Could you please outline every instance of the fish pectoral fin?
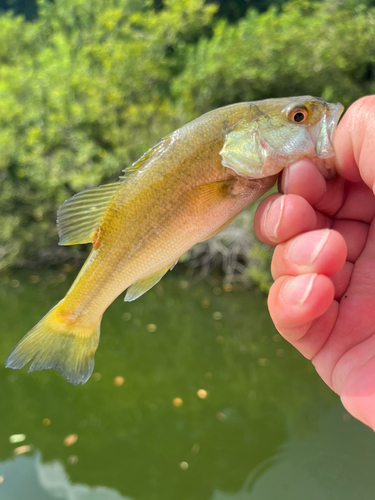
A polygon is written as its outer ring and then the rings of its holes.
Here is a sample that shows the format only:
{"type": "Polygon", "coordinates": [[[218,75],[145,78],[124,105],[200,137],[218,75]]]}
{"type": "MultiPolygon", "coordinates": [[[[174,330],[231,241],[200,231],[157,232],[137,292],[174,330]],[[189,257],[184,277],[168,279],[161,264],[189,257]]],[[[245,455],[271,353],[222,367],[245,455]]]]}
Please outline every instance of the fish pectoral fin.
{"type": "Polygon", "coordinates": [[[60,238],[59,245],[69,245],[93,242],[101,221],[113,197],[121,186],[121,182],[104,185],[96,188],[83,191],[66,200],[57,213],[57,225],[58,233],[60,238]]]}
{"type": "Polygon", "coordinates": [[[139,280],[133,283],[127,290],[124,300],[126,302],[132,301],[136,299],[145,293],[161,280],[164,275],[171,269],[172,269],[177,262],[172,265],[168,265],[168,266],[145,278],[139,280]]]}
{"type": "Polygon", "coordinates": [[[189,190],[186,194],[189,200],[193,199],[196,207],[202,205],[204,209],[218,204],[225,198],[233,196],[232,190],[235,183],[235,179],[227,179],[200,185],[189,190]]]}

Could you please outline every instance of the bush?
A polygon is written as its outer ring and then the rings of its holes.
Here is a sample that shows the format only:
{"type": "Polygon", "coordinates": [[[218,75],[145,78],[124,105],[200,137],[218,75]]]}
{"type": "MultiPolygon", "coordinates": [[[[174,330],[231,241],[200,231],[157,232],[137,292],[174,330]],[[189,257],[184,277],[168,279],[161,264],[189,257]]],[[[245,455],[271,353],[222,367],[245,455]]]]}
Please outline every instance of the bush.
{"type": "Polygon", "coordinates": [[[196,46],[190,48],[185,70],[174,82],[174,93],[181,99],[184,106],[194,116],[213,108],[237,101],[249,101],[272,97],[296,95],[318,95],[329,101],[340,101],[346,106],[361,96],[375,91],[375,9],[366,9],[364,5],[350,6],[342,5],[338,2],[310,2],[306,0],[297,0],[285,4],[280,14],[275,7],[262,14],[252,10],[234,26],[223,20],[216,24],[212,38],[202,38],[196,46]]]}
{"type": "Polygon", "coordinates": [[[183,113],[178,112],[170,97],[170,83],[183,58],[186,47],[211,21],[215,8],[204,5],[202,0],[170,0],[165,8],[158,14],[143,2],[135,0],[57,0],[53,3],[40,1],[38,20],[30,23],[8,14],[0,16],[0,259],[0,269],[10,265],[21,264],[36,256],[36,252],[47,248],[57,240],[55,225],[56,210],[63,201],[77,191],[114,179],[129,165],[164,135],[186,122],[183,113]]]}
{"type": "MultiPolygon", "coordinates": [[[[62,258],[62,249],[56,254],[56,211],[62,202],[77,191],[116,179],[122,169],[130,164],[163,136],[206,111],[232,102],[301,94],[319,95],[330,101],[340,101],[347,105],[362,95],[375,91],[375,13],[373,7],[352,2],[295,0],[262,13],[251,11],[235,24],[214,17],[216,7],[201,0],[171,0],[163,2],[163,8],[156,12],[151,1],[131,0],[39,0],[38,19],[31,22],[7,13],[0,14],[0,268],[62,258]]],[[[260,262],[255,280],[267,281],[263,270],[270,255],[263,248],[250,259],[260,262]]],[[[222,248],[237,244],[226,233],[223,239],[204,248],[217,259],[222,248]]],[[[236,221],[232,235],[242,231],[242,238],[254,245],[254,237],[248,234],[246,217],[236,221]]],[[[246,264],[242,246],[239,252],[241,262],[246,264]]],[[[202,246],[193,255],[200,253],[202,246]]]]}

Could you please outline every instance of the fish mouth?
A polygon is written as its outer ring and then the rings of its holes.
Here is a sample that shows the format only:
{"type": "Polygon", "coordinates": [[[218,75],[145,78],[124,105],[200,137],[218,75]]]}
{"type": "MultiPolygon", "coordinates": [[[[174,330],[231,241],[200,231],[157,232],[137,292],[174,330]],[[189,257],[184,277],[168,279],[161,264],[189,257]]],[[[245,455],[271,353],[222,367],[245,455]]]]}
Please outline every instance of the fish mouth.
{"type": "Polygon", "coordinates": [[[344,106],[340,103],[336,103],[334,104],[329,104],[328,109],[326,114],[327,126],[327,133],[331,144],[332,146],[334,133],[335,132],[338,122],[344,110],[344,106]]]}
{"type": "Polygon", "coordinates": [[[343,105],[340,102],[335,104],[329,104],[326,111],[318,124],[313,127],[310,133],[312,141],[315,145],[316,156],[321,159],[333,157],[334,156],[333,141],[333,137],[340,117],[344,109],[343,105]]]}

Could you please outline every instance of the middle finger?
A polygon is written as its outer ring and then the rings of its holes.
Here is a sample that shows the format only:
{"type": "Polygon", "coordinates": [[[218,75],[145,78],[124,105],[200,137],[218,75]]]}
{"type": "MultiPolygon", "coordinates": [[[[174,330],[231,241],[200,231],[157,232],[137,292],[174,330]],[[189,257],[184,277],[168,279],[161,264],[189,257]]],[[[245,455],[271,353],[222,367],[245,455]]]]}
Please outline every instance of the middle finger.
{"type": "Polygon", "coordinates": [[[327,276],[332,276],[340,271],[346,259],[347,253],[347,247],[344,238],[336,231],[328,229],[320,229],[299,235],[285,242],[278,245],[275,250],[272,261],[271,272],[274,280],[284,275],[296,276],[300,274],[313,273],[323,274],[327,276]]]}

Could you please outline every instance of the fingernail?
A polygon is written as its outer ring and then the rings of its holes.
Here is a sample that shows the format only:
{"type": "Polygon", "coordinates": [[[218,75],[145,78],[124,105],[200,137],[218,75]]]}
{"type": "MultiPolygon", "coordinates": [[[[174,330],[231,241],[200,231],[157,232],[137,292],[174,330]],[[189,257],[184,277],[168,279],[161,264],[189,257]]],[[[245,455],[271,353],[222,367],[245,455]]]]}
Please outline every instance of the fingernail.
{"type": "Polygon", "coordinates": [[[312,289],[317,274],[305,274],[289,279],[284,286],[282,290],[281,297],[283,301],[287,304],[292,305],[303,305],[307,299],[312,289]]]}
{"type": "Polygon", "coordinates": [[[276,199],[269,207],[264,218],[263,229],[266,234],[270,240],[277,241],[277,234],[283,212],[285,200],[285,196],[283,195],[276,199]]]}
{"type": "Polygon", "coordinates": [[[310,232],[309,231],[308,235],[304,234],[295,238],[289,246],[286,253],[286,258],[291,262],[298,265],[311,265],[321,252],[330,235],[330,229],[324,229],[310,232]]]}

